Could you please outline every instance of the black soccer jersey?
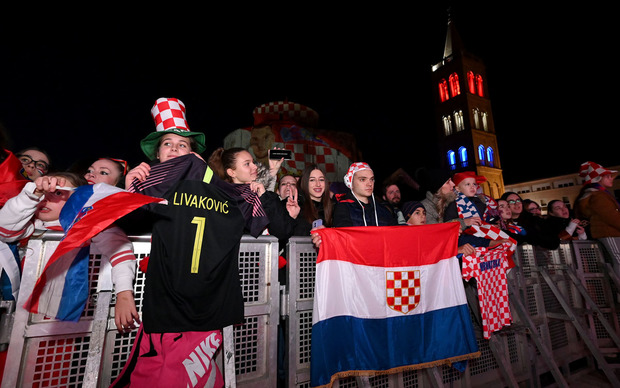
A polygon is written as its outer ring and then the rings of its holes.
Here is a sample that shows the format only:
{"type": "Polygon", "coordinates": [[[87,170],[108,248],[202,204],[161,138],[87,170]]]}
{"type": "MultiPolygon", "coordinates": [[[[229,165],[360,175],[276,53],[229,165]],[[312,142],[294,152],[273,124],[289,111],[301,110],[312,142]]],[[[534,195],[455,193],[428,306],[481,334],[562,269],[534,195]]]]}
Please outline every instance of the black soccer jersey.
{"type": "MultiPolygon", "coordinates": [[[[166,193],[167,205],[159,205],[153,209],[159,217],[153,228],[151,251],[148,266],[143,304],[143,320],[144,330],[149,333],[196,331],[208,331],[243,322],[244,310],[238,270],[238,256],[240,241],[250,217],[257,214],[247,210],[242,211],[244,203],[251,208],[241,196],[232,196],[216,184],[193,180],[185,180],[177,183],[166,193]]],[[[223,187],[234,188],[234,186],[215,179],[223,187]]],[[[259,214],[257,218],[266,224],[266,217],[259,214]]]]}

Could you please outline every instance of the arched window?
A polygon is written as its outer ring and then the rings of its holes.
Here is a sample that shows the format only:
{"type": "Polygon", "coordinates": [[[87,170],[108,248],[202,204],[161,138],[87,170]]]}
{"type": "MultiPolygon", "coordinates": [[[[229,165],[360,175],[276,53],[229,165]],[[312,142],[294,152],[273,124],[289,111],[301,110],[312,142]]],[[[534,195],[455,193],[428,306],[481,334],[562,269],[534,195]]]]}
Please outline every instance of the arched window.
{"type": "Polygon", "coordinates": [[[483,130],[487,132],[488,132],[488,116],[486,112],[482,112],[482,122],[483,130]]]}
{"type": "Polygon", "coordinates": [[[475,76],[473,72],[471,71],[470,70],[467,74],[467,78],[468,84],[469,93],[474,94],[476,93],[475,76]]]}
{"type": "Polygon", "coordinates": [[[490,147],[488,147],[486,153],[487,155],[488,165],[492,167],[494,166],[494,152],[492,148],[490,147]]]}
{"type": "Polygon", "coordinates": [[[485,148],[483,145],[479,145],[478,150],[478,157],[481,164],[484,165],[485,163],[485,148]]]}
{"type": "Polygon", "coordinates": [[[450,88],[451,96],[454,97],[460,94],[460,88],[458,75],[456,73],[452,73],[449,77],[450,88]]]}
{"type": "Polygon", "coordinates": [[[447,152],[448,164],[450,169],[454,170],[456,167],[456,162],[455,155],[454,151],[450,150],[447,152]]]}
{"type": "Polygon", "coordinates": [[[476,85],[477,93],[480,97],[484,97],[483,86],[483,80],[481,75],[477,75],[476,78],[476,85]]]}
{"type": "Polygon", "coordinates": [[[473,110],[474,124],[475,129],[480,129],[480,111],[478,108],[474,108],[473,110]]]}
{"type": "Polygon", "coordinates": [[[465,129],[463,115],[462,111],[458,111],[454,112],[454,117],[455,121],[456,129],[457,132],[462,131],[465,129]]]}
{"type": "Polygon", "coordinates": [[[452,124],[451,117],[449,116],[443,116],[442,118],[443,122],[444,130],[446,136],[450,136],[452,133],[452,124]]]}
{"type": "Polygon", "coordinates": [[[443,102],[449,99],[448,88],[447,83],[445,79],[442,79],[439,84],[439,94],[441,102],[443,102]]]}
{"type": "Polygon", "coordinates": [[[464,147],[460,147],[458,151],[461,164],[462,167],[466,167],[468,164],[468,158],[467,149],[464,147]]]}

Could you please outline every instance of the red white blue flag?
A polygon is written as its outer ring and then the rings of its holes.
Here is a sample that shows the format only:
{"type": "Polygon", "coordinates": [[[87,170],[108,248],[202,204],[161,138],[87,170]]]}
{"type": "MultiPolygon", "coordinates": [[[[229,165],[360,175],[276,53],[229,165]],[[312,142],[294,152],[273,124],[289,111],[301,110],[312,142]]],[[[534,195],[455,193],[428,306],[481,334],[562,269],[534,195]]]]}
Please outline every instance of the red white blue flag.
{"type": "Polygon", "coordinates": [[[88,268],[90,239],[108,227],[119,218],[144,205],[162,201],[162,199],[129,192],[107,184],[101,183],[93,185],[87,185],[76,188],[63,207],[59,219],[65,235],[47,262],[34,287],[33,292],[23,307],[33,313],[42,313],[60,320],[77,321],[85,306],[88,295],[88,268]]]}
{"type": "Polygon", "coordinates": [[[397,373],[404,371],[460,362],[480,356],[466,300],[457,254],[458,222],[418,226],[401,226],[326,228],[318,230],[322,241],[317,260],[313,317],[311,359],[311,387],[330,386],[336,379],[342,377],[397,373]]]}

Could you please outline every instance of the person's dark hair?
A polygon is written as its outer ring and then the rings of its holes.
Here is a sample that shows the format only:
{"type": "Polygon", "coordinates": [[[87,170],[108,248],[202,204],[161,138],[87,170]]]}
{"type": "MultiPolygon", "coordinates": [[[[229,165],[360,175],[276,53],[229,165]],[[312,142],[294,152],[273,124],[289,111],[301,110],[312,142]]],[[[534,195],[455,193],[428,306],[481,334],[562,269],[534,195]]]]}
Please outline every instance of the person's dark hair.
{"type": "Polygon", "coordinates": [[[387,188],[393,185],[396,185],[398,188],[398,184],[397,182],[393,180],[389,180],[389,181],[383,183],[382,188],[382,195],[385,196],[387,191],[387,188]]]}
{"type": "Polygon", "coordinates": [[[316,164],[310,164],[305,167],[302,173],[301,177],[298,182],[298,189],[304,196],[303,216],[309,223],[319,218],[318,211],[310,197],[309,186],[310,173],[315,170],[319,170],[325,178],[325,189],[322,195],[321,200],[322,206],[323,204],[324,220],[325,226],[330,226],[333,212],[333,203],[330,198],[329,187],[330,185],[326,174],[323,168],[316,164]]]}
{"type": "Polygon", "coordinates": [[[21,155],[25,153],[30,150],[34,150],[42,153],[46,156],[49,162],[48,165],[51,170],[52,162],[52,160],[49,155],[48,152],[38,147],[34,146],[31,147],[28,147],[23,149],[15,154],[17,156],[21,155]]]}
{"type": "Polygon", "coordinates": [[[518,194],[515,192],[508,191],[510,192],[504,192],[500,198],[500,199],[507,200],[507,197],[510,195],[517,195],[522,201],[522,199],[519,194],[518,194]]]}
{"type": "Polygon", "coordinates": [[[88,184],[87,180],[82,176],[76,173],[71,172],[59,171],[60,172],[55,172],[48,175],[65,178],[67,180],[75,187],[83,186],[88,184]]]}
{"type": "Polygon", "coordinates": [[[227,149],[220,147],[214,151],[208,159],[208,163],[209,167],[213,170],[215,174],[223,180],[228,182],[232,182],[232,178],[228,175],[226,171],[230,168],[234,169],[237,157],[237,154],[243,151],[248,151],[244,148],[240,147],[235,147],[227,149]]]}

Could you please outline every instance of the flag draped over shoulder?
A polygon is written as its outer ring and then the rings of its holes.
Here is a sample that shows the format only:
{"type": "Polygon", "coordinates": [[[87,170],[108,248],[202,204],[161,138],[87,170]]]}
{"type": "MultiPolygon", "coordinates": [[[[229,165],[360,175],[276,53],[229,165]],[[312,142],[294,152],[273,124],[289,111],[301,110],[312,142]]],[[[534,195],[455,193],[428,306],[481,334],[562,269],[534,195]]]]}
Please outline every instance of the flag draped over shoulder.
{"type": "Polygon", "coordinates": [[[311,386],[330,386],[338,377],[385,374],[452,363],[478,357],[479,353],[465,296],[457,255],[458,222],[420,226],[406,226],[327,228],[318,230],[322,241],[317,260],[312,334],[311,365],[311,386]]]}
{"type": "Polygon", "coordinates": [[[90,239],[108,227],[116,220],[143,205],[162,201],[162,199],[124,191],[125,190],[103,183],[77,187],[62,208],[59,220],[65,235],[49,259],[36,282],[32,293],[23,307],[32,313],[42,313],[61,320],[77,321],[83,311],[88,294],[88,277],[89,243],[90,239]]]}

